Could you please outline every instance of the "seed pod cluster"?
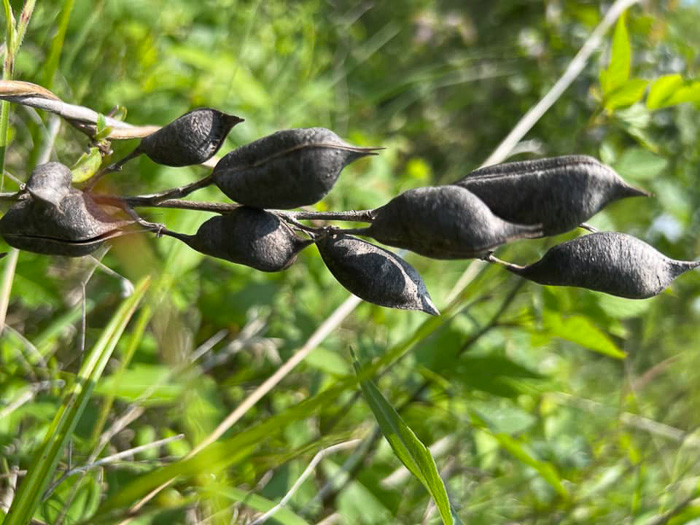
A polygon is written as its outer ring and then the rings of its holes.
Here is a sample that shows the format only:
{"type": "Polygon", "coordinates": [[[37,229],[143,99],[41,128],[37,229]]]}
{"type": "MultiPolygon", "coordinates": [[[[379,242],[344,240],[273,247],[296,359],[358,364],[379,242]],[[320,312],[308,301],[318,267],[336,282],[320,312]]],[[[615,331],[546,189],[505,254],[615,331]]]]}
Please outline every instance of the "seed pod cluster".
{"type": "Polygon", "coordinates": [[[291,229],[275,215],[263,210],[247,207],[241,207],[228,214],[214,217],[202,224],[195,235],[186,235],[173,232],[165,233],[183,241],[201,253],[267,272],[276,272],[288,268],[295,260],[298,253],[313,241],[298,238],[291,229]]]}
{"type": "Polygon", "coordinates": [[[454,184],[469,190],[476,195],[499,217],[505,220],[522,224],[542,224],[544,235],[556,235],[573,229],[586,221],[611,202],[628,197],[649,196],[647,192],[629,185],[610,167],[589,156],[561,156],[552,158],[500,164],[476,170],[454,184]]]}
{"type": "Polygon", "coordinates": [[[434,315],[440,314],[434,305],[423,281],[418,272],[404,260],[395,254],[360,239],[348,235],[336,234],[321,237],[316,240],[316,244],[326,265],[337,280],[352,293],[366,301],[382,306],[393,308],[422,311],[434,315]]]}
{"type": "Polygon", "coordinates": [[[145,154],[156,163],[176,167],[200,164],[208,160],[219,150],[230,130],[244,119],[209,108],[201,108],[188,112],[157,131],[143,138],[137,148],[123,160],[118,163],[120,165],[141,154],[145,154]]]}
{"type": "Polygon", "coordinates": [[[103,211],[92,199],[89,195],[71,187],[71,173],[69,168],[59,163],[49,163],[36,167],[26,185],[26,195],[9,209],[0,220],[0,233],[9,245],[19,249],[47,255],[60,255],[77,257],[89,254],[101,246],[106,240],[123,234],[123,229],[132,222],[115,219],[103,211]]]}
{"type": "Polygon", "coordinates": [[[630,235],[614,232],[600,232],[581,237],[553,247],[536,263],[523,267],[507,264],[506,268],[516,274],[540,284],[548,285],[581,287],[631,299],[642,299],[654,296],[662,292],[676,277],[689,270],[700,266],[700,261],[679,261],[668,258],[649,245],[630,235]]]}
{"type": "Polygon", "coordinates": [[[290,209],[318,202],[331,190],[343,168],[350,163],[362,157],[373,154],[376,148],[361,148],[350,145],[327,128],[306,128],[280,131],[241,147],[229,153],[220,160],[213,172],[214,183],[232,200],[245,205],[260,208],[290,209]]]}
{"type": "Polygon", "coordinates": [[[438,259],[455,259],[479,257],[498,246],[516,239],[540,237],[542,233],[541,225],[521,225],[505,221],[493,214],[486,204],[468,190],[454,185],[437,187],[424,187],[406,191],[383,206],[373,211],[374,220],[365,232],[384,244],[407,249],[426,256],[438,259]]]}

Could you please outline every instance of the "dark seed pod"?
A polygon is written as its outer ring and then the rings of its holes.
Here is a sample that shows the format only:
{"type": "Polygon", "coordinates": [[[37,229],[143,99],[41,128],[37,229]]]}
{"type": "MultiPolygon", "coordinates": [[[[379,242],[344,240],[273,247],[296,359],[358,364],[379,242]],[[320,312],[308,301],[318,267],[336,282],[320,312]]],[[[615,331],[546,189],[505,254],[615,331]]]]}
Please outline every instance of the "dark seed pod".
{"type": "Polygon", "coordinates": [[[522,224],[542,224],[544,235],[556,235],[575,228],[587,220],[611,202],[628,197],[649,196],[647,192],[629,185],[610,167],[589,156],[562,156],[536,160],[501,164],[478,169],[454,184],[467,189],[484,201],[495,214],[505,220],[522,224]]]}
{"type": "Polygon", "coordinates": [[[0,233],[9,245],[19,249],[47,255],[83,256],[95,251],[105,240],[123,234],[122,229],[133,222],[115,219],[99,208],[89,195],[70,187],[70,171],[67,167],[57,163],[48,163],[36,168],[26,185],[28,197],[21,200],[11,207],[0,220],[0,233]]]}
{"type": "Polygon", "coordinates": [[[581,237],[551,248],[540,261],[525,267],[505,263],[506,268],[512,272],[540,284],[560,286],[572,286],[590,289],[630,299],[642,299],[654,296],[662,292],[676,277],[689,270],[700,266],[700,261],[679,261],[668,258],[646,243],[630,235],[614,232],[600,232],[581,237]]]}
{"type": "Polygon", "coordinates": [[[479,257],[496,247],[512,240],[523,238],[533,238],[541,236],[540,225],[526,226],[507,222],[494,215],[480,199],[465,189],[457,186],[420,187],[407,191],[372,212],[374,219],[371,226],[362,231],[382,243],[411,250],[422,255],[438,259],[457,259],[479,257]]]}
{"type": "Polygon", "coordinates": [[[312,204],[320,200],[331,190],[343,168],[355,160],[374,153],[377,148],[359,148],[346,143],[330,130],[323,128],[305,128],[280,131],[234,150],[221,159],[213,171],[214,183],[232,200],[253,207],[287,209],[312,204]]]}
{"type": "Polygon", "coordinates": [[[156,163],[176,167],[200,164],[208,160],[219,150],[230,130],[244,119],[209,108],[200,108],[187,113],[155,132],[143,138],[139,146],[129,155],[116,165],[120,166],[130,159],[143,153],[156,163]]]}
{"type": "Polygon", "coordinates": [[[371,303],[386,307],[410,310],[418,310],[434,315],[440,315],[430,297],[422,278],[416,270],[397,255],[372,244],[348,235],[330,235],[317,239],[316,244],[326,265],[337,280],[348,290],[362,299],[371,303]]]}
{"type": "Polygon", "coordinates": [[[72,175],[70,169],[65,165],[55,162],[51,162],[36,167],[33,171],[25,186],[26,191],[37,201],[43,202],[54,206],[58,206],[61,200],[69,194],[71,190],[72,175]]]}
{"type": "Polygon", "coordinates": [[[274,215],[266,211],[247,207],[239,207],[229,214],[214,217],[202,224],[195,235],[187,235],[171,232],[167,234],[182,240],[194,249],[204,254],[251,267],[266,272],[276,272],[288,268],[295,260],[298,253],[313,241],[298,238],[288,225],[274,215]]]}

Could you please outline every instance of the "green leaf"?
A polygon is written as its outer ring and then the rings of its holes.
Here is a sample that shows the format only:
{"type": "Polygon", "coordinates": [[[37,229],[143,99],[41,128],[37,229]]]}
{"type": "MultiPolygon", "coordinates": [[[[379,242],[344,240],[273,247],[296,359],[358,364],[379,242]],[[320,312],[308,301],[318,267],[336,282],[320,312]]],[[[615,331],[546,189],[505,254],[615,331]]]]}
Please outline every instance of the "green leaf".
{"type": "Polygon", "coordinates": [[[697,105],[700,105],[700,81],[693,81],[693,82],[678,89],[671,95],[667,102],[667,106],[675,105],[686,102],[691,102],[697,105]]]}
{"type": "MultiPolygon", "coordinates": [[[[242,503],[244,505],[260,512],[267,512],[277,504],[261,496],[233,487],[229,487],[219,484],[215,487],[206,489],[210,492],[213,492],[233,501],[242,503]]],[[[271,517],[271,521],[276,521],[283,525],[308,525],[308,522],[300,517],[289,509],[282,507],[271,517]]]]}
{"type": "Polygon", "coordinates": [[[580,345],[593,351],[618,359],[623,359],[627,356],[623,351],[619,349],[611,339],[591,322],[587,317],[580,315],[575,315],[567,317],[563,317],[554,313],[546,312],[543,319],[545,329],[548,334],[580,345]]]}
{"type": "Polygon", "coordinates": [[[618,19],[613,38],[610,62],[608,68],[600,72],[600,80],[602,91],[606,98],[608,94],[615,90],[627,82],[630,76],[631,60],[631,47],[628,33],[626,25],[626,12],[618,19]]]}
{"type": "Polygon", "coordinates": [[[170,374],[170,369],[164,366],[140,364],[136,364],[130,369],[104,378],[95,389],[95,394],[108,395],[113,395],[125,401],[134,402],[147,392],[151,392],[148,398],[142,402],[147,405],[172,403],[180,397],[185,389],[185,385],[180,382],[163,382],[170,374]]]}
{"type": "Polygon", "coordinates": [[[566,489],[563,485],[560,477],[556,469],[551,463],[538,460],[533,457],[525,451],[519,441],[509,435],[502,433],[496,433],[491,435],[498,441],[500,445],[520,462],[531,467],[537,471],[543,479],[553,487],[563,498],[568,498],[568,493],[566,489]]]}
{"type": "Polygon", "coordinates": [[[646,90],[648,82],[642,79],[634,78],[629,80],[609,93],[604,98],[604,106],[609,113],[618,108],[628,107],[641,100],[646,90]]]}
{"type": "Polygon", "coordinates": [[[683,80],[680,74],[672,74],[659,77],[651,86],[646,102],[646,107],[652,110],[661,108],[667,106],[669,100],[673,95],[683,84],[683,80]]]}
{"type": "Polygon", "coordinates": [[[97,173],[102,163],[102,157],[100,151],[97,147],[92,147],[87,153],[83,153],[76,163],[71,167],[72,177],[72,181],[75,183],[80,183],[89,179],[97,173]]]}
{"type": "Polygon", "coordinates": [[[624,152],[613,166],[619,174],[625,178],[635,181],[642,181],[651,179],[661,174],[667,165],[667,160],[651,152],[641,148],[630,148],[624,152]]]}
{"type": "Polygon", "coordinates": [[[448,376],[459,380],[467,389],[483,391],[496,396],[507,397],[514,397],[526,391],[526,382],[541,379],[541,375],[502,356],[467,356],[461,358],[457,364],[445,372],[448,376]]]}
{"type": "MultiPolygon", "coordinates": [[[[430,452],[406,424],[395,410],[383,396],[371,380],[365,379],[360,382],[362,391],[366,400],[375,416],[384,435],[397,456],[406,467],[428,490],[436,504],[444,523],[450,525],[454,523],[454,519],[449,500],[444,484],[439,474],[434,460],[430,452]]],[[[358,374],[360,373],[360,364],[354,357],[353,363],[358,374]]]]}
{"type": "Polygon", "coordinates": [[[20,485],[4,523],[6,525],[24,525],[30,522],[41,501],[44,490],[52,478],[56,466],[73,431],[89,400],[94,387],[99,379],[131,317],[142,299],[150,283],[150,278],[144,278],[137,285],[133,294],[121,304],[82,365],[74,383],[67,387],[61,406],[47,432],[43,442],[37,451],[25,477],[20,485]]]}

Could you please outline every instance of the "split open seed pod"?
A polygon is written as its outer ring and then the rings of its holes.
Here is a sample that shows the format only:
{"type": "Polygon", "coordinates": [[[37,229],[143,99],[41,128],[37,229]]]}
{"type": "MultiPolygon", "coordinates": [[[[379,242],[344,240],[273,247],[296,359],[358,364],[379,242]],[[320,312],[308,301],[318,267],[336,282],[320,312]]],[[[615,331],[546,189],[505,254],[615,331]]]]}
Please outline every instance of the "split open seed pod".
{"type": "Polygon", "coordinates": [[[440,315],[434,304],[418,271],[397,255],[360,239],[348,235],[332,234],[317,239],[316,244],[326,265],[337,280],[349,291],[367,302],[391,308],[422,311],[434,315],[440,315]]]}
{"type": "Polygon", "coordinates": [[[11,207],[0,220],[0,233],[9,245],[19,249],[47,255],[60,255],[77,257],[89,254],[97,249],[107,240],[125,234],[125,229],[134,222],[117,219],[109,215],[96,204],[89,195],[70,187],[70,170],[64,165],[57,163],[47,163],[36,168],[26,185],[27,195],[11,207]]]}
{"type": "Polygon", "coordinates": [[[258,208],[288,209],[312,204],[320,200],[331,190],[343,168],[350,163],[362,157],[374,154],[378,148],[361,148],[350,145],[327,128],[305,128],[280,131],[234,150],[221,159],[213,171],[214,183],[231,199],[242,204],[258,208]]]}
{"type": "Polygon", "coordinates": [[[498,246],[516,239],[540,237],[542,232],[540,225],[527,226],[508,222],[494,215],[482,201],[468,190],[453,185],[437,187],[425,187],[406,191],[372,213],[374,219],[371,226],[361,232],[385,244],[410,250],[428,257],[439,259],[459,259],[479,257],[498,246]]]}
{"type": "Polygon", "coordinates": [[[527,225],[542,224],[544,235],[556,235],[573,229],[589,219],[611,202],[629,197],[650,196],[648,192],[629,185],[610,167],[589,156],[561,156],[552,158],[500,164],[476,170],[454,184],[469,190],[485,202],[494,214],[507,221],[527,225]]]}
{"type": "Polygon", "coordinates": [[[178,238],[194,249],[204,254],[267,272],[281,271],[291,266],[302,249],[312,243],[312,241],[298,237],[287,224],[282,221],[275,215],[266,211],[248,207],[240,207],[227,214],[211,218],[202,224],[195,235],[189,235],[166,231],[165,234],[178,238]]]}
{"type": "Polygon", "coordinates": [[[581,237],[552,247],[538,262],[524,267],[502,262],[509,271],[540,284],[548,285],[580,287],[630,299],[643,299],[657,295],[670,285],[675,278],[687,271],[700,266],[700,261],[680,261],[668,258],[646,243],[630,235],[614,232],[600,232],[581,237]]]}

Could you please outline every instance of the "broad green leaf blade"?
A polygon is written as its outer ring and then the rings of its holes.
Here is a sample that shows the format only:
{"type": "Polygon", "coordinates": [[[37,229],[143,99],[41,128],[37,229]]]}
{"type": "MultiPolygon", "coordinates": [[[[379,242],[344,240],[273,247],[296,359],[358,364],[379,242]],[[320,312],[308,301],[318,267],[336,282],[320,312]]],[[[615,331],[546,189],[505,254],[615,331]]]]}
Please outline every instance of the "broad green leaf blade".
{"type": "Polygon", "coordinates": [[[29,523],[41,501],[44,490],[52,479],[55,468],[73,431],[81,416],[96,383],[99,379],[131,317],[142,299],[150,283],[150,278],[145,278],[138,283],[133,294],[122,303],[83,363],[75,381],[68,389],[64,396],[62,404],[46,434],[44,441],[37,451],[26,476],[20,485],[4,523],[6,525],[23,525],[29,523]]]}
{"type": "Polygon", "coordinates": [[[630,76],[631,60],[631,47],[628,33],[626,25],[626,12],[617,21],[613,39],[610,62],[608,68],[600,73],[600,79],[601,86],[603,93],[606,97],[610,93],[627,82],[630,76]]]}
{"type": "MultiPolygon", "coordinates": [[[[430,452],[406,424],[395,410],[387,401],[371,380],[367,379],[361,381],[361,388],[365,398],[376,418],[385,437],[399,459],[414,476],[421,481],[431,495],[436,504],[444,523],[450,525],[454,523],[450,502],[443,482],[439,474],[434,460],[430,452]]],[[[354,365],[357,373],[360,374],[360,364],[354,359],[354,365]]]]}
{"type": "Polygon", "coordinates": [[[71,167],[72,177],[72,181],[75,183],[85,182],[96,174],[102,163],[102,157],[98,148],[93,146],[87,153],[83,153],[76,163],[71,167]]]}
{"type": "Polygon", "coordinates": [[[629,180],[634,181],[642,181],[651,179],[661,174],[666,167],[668,163],[666,159],[642,148],[628,148],[613,166],[620,175],[629,180]]]}
{"type": "Polygon", "coordinates": [[[647,108],[652,110],[659,109],[668,105],[668,101],[677,90],[683,86],[683,80],[680,74],[671,74],[662,76],[655,80],[650,89],[646,102],[647,108]]]}
{"type": "Polygon", "coordinates": [[[618,359],[624,359],[626,355],[608,336],[593,324],[591,320],[584,316],[580,315],[576,315],[565,317],[552,313],[546,313],[543,320],[545,329],[549,334],[580,345],[593,351],[618,359]]]}
{"type": "Polygon", "coordinates": [[[604,101],[604,105],[607,111],[611,112],[619,108],[629,107],[641,100],[646,90],[648,82],[642,79],[635,78],[627,81],[623,84],[606,95],[604,101]]]}
{"type": "Polygon", "coordinates": [[[687,102],[691,102],[697,105],[700,105],[700,81],[697,80],[681,87],[671,94],[666,103],[667,106],[675,105],[687,102]]]}

